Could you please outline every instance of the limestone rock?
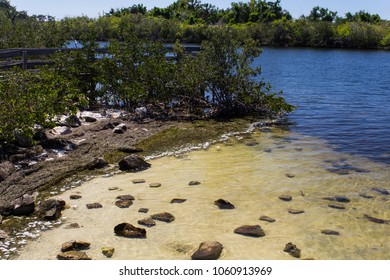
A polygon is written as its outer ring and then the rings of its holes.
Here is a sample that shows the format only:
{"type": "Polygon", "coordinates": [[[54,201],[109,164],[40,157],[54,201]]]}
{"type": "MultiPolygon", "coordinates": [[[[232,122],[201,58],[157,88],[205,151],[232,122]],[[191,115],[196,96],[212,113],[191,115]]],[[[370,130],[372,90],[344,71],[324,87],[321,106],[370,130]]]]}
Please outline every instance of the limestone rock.
{"type": "Polygon", "coordinates": [[[127,127],[126,124],[122,123],[120,124],[119,124],[113,129],[113,133],[118,134],[123,134],[127,131],[127,127]]]}
{"type": "Polygon", "coordinates": [[[50,199],[48,199],[39,205],[38,209],[38,213],[40,217],[45,219],[48,220],[56,220],[60,218],[61,216],[61,211],[65,209],[66,202],[62,200],[50,199]]]}
{"type": "Polygon", "coordinates": [[[152,219],[161,221],[169,223],[175,220],[175,218],[172,214],[165,212],[161,213],[155,214],[151,216],[152,219]]]}
{"type": "Polygon", "coordinates": [[[91,260],[91,259],[85,252],[75,251],[67,251],[69,252],[64,252],[60,254],[57,255],[57,259],[60,260],[91,260]]]}
{"type": "Polygon", "coordinates": [[[84,121],[90,123],[96,122],[98,120],[94,117],[90,116],[83,116],[84,121]]]}
{"type": "Polygon", "coordinates": [[[146,230],[141,228],[134,227],[134,226],[128,223],[122,223],[115,226],[114,231],[115,234],[119,236],[130,238],[146,238],[146,230]]]}
{"type": "Polygon", "coordinates": [[[219,199],[214,202],[216,206],[217,205],[220,209],[233,209],[236,207],[228,201],[227,201],[223,199],[219,199]]]}
{"type": "Polygon", "coordinates": [[[265,236],[265,232],[264,231],[260,226],[261,225],[244,225],[234,230],[234,233],[243,235],[247,236],[256,237],[261,237],[265,236]]]}
{"type": "Polygon", "coordinates": [[[152,165],[148,163],[140,157],[134,154],[132,154],[122,159],[119,163],[119,169],[123,171],[127,171],[134,172],[140,171],[148,169],[148,168],[152,165]]]}
{"type": "Polygon", "coordinates": [[[13,201],[12,204],[13,209],[11,214],[15,216],[25,216],[29,215],[33,213],[35,209],[35,206],[34,197],[31,196],[27,194],[24,194],[23,196],[13,201]]]}
{"type": "Polygon", "coordinates": [[[199,247],[197,251],[193,253],[192,257],[191,255],[192,260],[217,260],[220,256],[223,249],[223,245],[220,243],[216,241],[209,241],[205,242],[202,242],[199,247]]]}
{"type": "Polygon", "coordinates": [[[145,218],[147,219],[140,220],[139,219],[138,224],[143,225],[149,227],[155,226],[156,224],[154,220],[150,218],[145,218]]]}
{"type": "Polygon", "coordinates": [[[297,245],[295,245],[290,242],[287,244],[286,245],[284,249],[284,252],[286,252],[292,256],[296,258],[300,258],[301,254],[301,250],[300,249],[295,246],[297,245]]]}
{"type": "Polygon", "coordinates": [[[109,258],[111,258],[113,255],[115,251],[115,248],[111,247],[103,247],[102,250],[102,254],[109,258]]]}
{"type": "Polygon", "coordinates": [[[72,240],[67,242],[66,242],[62,244],[61,250],[62,252],[73,251],[89,249],[91,243],[83,241],[78,241],[72,240]]]}

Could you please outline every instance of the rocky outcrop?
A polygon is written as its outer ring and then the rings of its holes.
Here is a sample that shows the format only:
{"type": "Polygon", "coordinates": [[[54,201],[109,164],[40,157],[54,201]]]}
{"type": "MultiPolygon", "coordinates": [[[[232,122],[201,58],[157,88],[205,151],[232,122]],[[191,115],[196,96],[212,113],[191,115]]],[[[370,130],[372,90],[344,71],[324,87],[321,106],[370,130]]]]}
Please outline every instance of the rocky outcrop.
{"type": "Polygon", "coordinates": [[[194,252],[192,256],[191,255],[192,260],[217,260],[220,256],[222,252],[223,248],[222,244],[216,241],[209,241],[205,242],[202,242],[199,247],[197,251],[194,252]]]}
{"type": "Polygon", "coordinates": [[[152,165],[148,163],[145,160],[138,156],[134,154],[127,156],[120,161],[119,164],[119,169],[123,171],[135,172],[145,170],[147,169],[152,165]]]}
{"type": "Polygon", "coordinates": [[[265,236],[265,232],[264,231],[260,226],[261,225],[244,225],[234,230],[234,233],[239,234],[246,236],[255,237],[261,237],[265,236]]]}
{"type": "Polygon", "coordinates": [[[146,238],[146,230],[142,228],[138,228],[128,223],[122,223],[115,226],[114,231],[114,232],[116,235],[128,238],[146,238]]]}
{"type": "Polygon", "coordinates": [[[64,208],[66,204],[63,200],[50,199],[41,203],[38,208],[38,215],[42,218],[48,220],[56,220],[60,218],[61,216],[61,211],[65,209],[64,208]]]}

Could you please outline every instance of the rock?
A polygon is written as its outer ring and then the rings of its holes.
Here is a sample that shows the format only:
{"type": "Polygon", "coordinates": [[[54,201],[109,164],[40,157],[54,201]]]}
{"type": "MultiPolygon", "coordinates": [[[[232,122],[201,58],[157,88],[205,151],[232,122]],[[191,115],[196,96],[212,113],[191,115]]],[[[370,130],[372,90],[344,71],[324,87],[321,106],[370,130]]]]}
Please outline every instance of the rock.
{"type": "Polygon", "coordinates": [[[151,218],[148,218],[144,219],[140,220],[139,219],[138,224],[143,225],[149,227],[155,226],[156,225],[155,221],[151,218]]]}
{"type": "Polygon", "coordinates": [[[279,199],[285,201],[291,201],[292,199],[293,198],[289,195],[283,195],[279,196],[279,199]]]}
{"type": "Polygon", "coordinates": [[[254,226],[248,225],[244,225],[234,230],[234,233],[243,235],[247,236],[256,237],[261,237],[265,236],[265,232],[264,231],[260,226],[261,225],[252,225],[254,226]]]}
{"type": "Polygon", "coordinates": [[[118,151],[131,154],[134,153],[138,153],[143,152],[143,149],[135,147],[129,146],[131,147],[124,146],[126,147],[120,147],[119,146],[118,151]]]}
{"type": "Polygon", "coordinates": [[[77,145],[70,141],[63,139],[51,138],[53,139],[46,139],[40,142],[41,146],[45,149],[50,149],[65,150],[69,151],[74,150],[77,146],[77,145]]]}
{"type": "Polygon", "coordinates": [[[141,184],[146,182],[146,180],[144,179],[136,179],[132,180],[132,183],[135,184],[141,184]]]}
{"type": "Polygon", "coordinates": [[[0,230],[0,240],[3,239],[4,239],[8,238],[8,234],[4,231],[0,230]]]}
{"type": "Polygon", "coordinates": [[[123,200],[135,200],[134,196],[130,195],[120,195],[116,197],[116,199],[123,200]]]}
{"type": "Polygon", "coordinates": [[[62,200],[50,199],[48,199],[39,205],[38,210],[38,215],[42,218],[48,220],[56,220],[60,218],[61,216],[61,211],[65,209],[66,202],[62,200]]]}
{"type": "Polygon", "coordinates": [[[15,169],[14,165],[10,162],[9,161],[5,161],[0,163],[0,182],[3,181],[13,173],[15,169]]]}
{"type": "Polygon", "coordinates": [[[92,161],[88,163],[87,168],[90,170],[101,169],[107,166],[108,164],[108,163],[103,157],[100,157],[92,159],[92,161]]]}
{"type": "Polygon", "coordinates": [[[198,181],[190,181],[188,185],[191,186],[199,185],[202,184],[198,181]]]}
{"type": "Polygon", "coordinates": [[[259,220],[266,221],[272,223],[276,221],[276,220],[270,217],[266,216],[261,216],[259,220]]]}
{"type": "Polygon", "coordinates": [[[288,213],[293,214],[300,214],[304,213],[304,210],[294,209],[290,209],[289,208],[288,213]]]}
{"type": "Polygon", "coordinates": [[[174,198],[176,199],[172,199],[170,203],[172,204],[175,203],[183,203],[187,201],[187,199],[182,199],[174,198]]]}
{"type": "Polygon", "coordinates": [[[227,201],[222,199],[219,199],[214,202],[216,206],[217,205],[220,209],[234,209],[235,207],[234,205],[227,201]]]}
{"type": "Polygon", "coordinates": [[[161,187],[161,183],[152,183],[148,185],[150,186],[148,187],[153,188],[157,188],[161,187]]]}
{"type": "Polygon", "coordinates": [[[83,116],[84,121],[90,123],[96,122],[98,120],[94,117],[90,116],[83,116]]]}
{"type": "Polygon", "coordinates": [[[118,134],[124,134],[126,132],[127,128],[126,124],[122,123],[118,125],[113,129],[113,133],[118,134]]]}
{"type": "Polygon", "coordinates": [[[294,178],[295,176],[295,175],[290,173],[286,173],[285,176],[289,178],[294,178]]]}
{"type": "Polygon", "coordinates": [[[55,127],[51,130],[52,134],[57,135],[64,135],[72,133],[72,130],[67,126],[58,126],[56,127],[55,127]]]}
{"type": "Polygon", "coordinates": [[[66,124],[70,126],[76,128],[74,127],[78,127],[81,126],[81,122],[79,118],[75,115],[72,115],[68,117],[65,120],[66,124]]]}
{"type": "Polygon", "coordinates": [[[134,226],[128,223],[122,223],[115,226],[114,231],[115,234],[119,236],[130,238],[146,238],[146,230],[141,228],[134,227],[134,226]]]}
{"type": "Polygon", "coordinates": [[[108,190],[111,191],[119,190],[119,187],[109,187],[108,190]]]}
{"type": "Polygon", "coordinates": [[[386,220],[378,218],[373,217],[366,214],[365,213],[364,218],[367,220],[375,223],[382,224],[390,224],[390,221],[388,220],[386,220]]]}
{"type": "Polygon", "coordinates": [[[151,217],[153,220],[157,220],[169,223],[175,220],[175,218],[172,214],[165,212],[161,213],[160,213],[152,215],[151,217]]]}
{"type": "Polygon", "coordinates": [[[390,192],[386,189],[382,188],[378,188],[376,187],[371,189],[373,190],[373,191],[383,195],[390,195],[390,192]]]}
{"type": "Polygon", "coordinates": [[[140,208],[138,211],[138,212],[143,213],[148,213],[149,209],[145,208],[140,208]]]}
{"type": "Polygon", "coordinates": [[[80,228],[80,225],[77,223],[72,223],[68,225],[67,225],[63,228],[68,229],[80,228]]]}
{"type": "Polygon", "coordinates": [[[223,248],[222,244],[216,241],[208,241],[206,242],[202,242],[199,247],[198,250],[193,253],[191,257],[192,260],[217,260],[220,256],[222,252],[223,248]]]}
{"type": "Polygon", "coordinates": [[[89,249],[90,247],[90,243],[88,242],[82,241],[78,241],[73,240],[66,242],[62,244],[61,250],[62,252],[73,251],[89,249]]]}
{"type": "Polygon", "coordinates": [[[360,196],[367,199],[371,199],[375,197],[374,196],[364,193],[359,193],[360,196]]]}
{"type": "Polygon", "coordinates": [[[350,199],[345,196],[337,196],[333,197],[326,197],[322,199],[326,200],[335,201],[343,203],[349,203],[350,201],[350,199]]]}
{"type": "Polygon", "coordinates": [[[342,210],[345,209],[345,206],[341,204],[329,204],[328,206],[331,208],[338,209],[342,210]]]}
{"type": "Polygon", "coordinates": [[[73,200],[77,200],[82,198],[82,196],[77,194],[72,194],[71,196],[70,194],[70,199],[73,200]]]}
{"type": "Polygon", "coordinates": [[[321,233],[327,235],[340,235],[340,233],[336,231],[332,230],[322,230],[321,233]]]}
{"type": "Polygon", "coordinates": [[[120,208],[128,208],[134,203],[130,200],[119,200],[115,202],[115,205],[120,208]]]}
{"type": "Polygon", "coordinates": [[[140,157],[134,154],[133,154],[126,157],[119,162],[119,169],[123,171],[128,171],[135,172],[144,170],[148,169],[151,165],[145,161],[140,157]]]}
{"type": "Polygon", "coordinates": [[[90,204],[86,204],[86,207],[89,209],[96,209],[104,207],[101,205],[103,204],[97,203],[92,203],[90,204]]]}
{"type": "Polygon", "coordinates": [[[57,255],[57,259],[60,260],[91,260],[91,259],[85,252],[73,251],[67,251],[69,252],[64,252],[60,254],[57,255]]]}
{"type": "Polygon", "coordinates": [[[104,247],[100,250],[102,250],[102,254],[109,258],[111,258],[113,255],[115,251],[115,248],[111,247],[104,247]]]}
{"type": "Polygon", "coordinates": [[[23,196],[13,201],[12,204],[13,208],[11,214],[15,216],[25,216],[29,215],[33,213],[35,209],[35,205],[34,198],[28,194],[24,194],[23,196]]]}
{"type": "Polygon", "coordinates": [[[295,246],[297,245],[295,245],[290,242],[287,244],[286,245],[284,249],[284,252],[286,252],[292,256],[296,258],[300,258],[301,254],[301,250],[300,249],[295,246]]]}

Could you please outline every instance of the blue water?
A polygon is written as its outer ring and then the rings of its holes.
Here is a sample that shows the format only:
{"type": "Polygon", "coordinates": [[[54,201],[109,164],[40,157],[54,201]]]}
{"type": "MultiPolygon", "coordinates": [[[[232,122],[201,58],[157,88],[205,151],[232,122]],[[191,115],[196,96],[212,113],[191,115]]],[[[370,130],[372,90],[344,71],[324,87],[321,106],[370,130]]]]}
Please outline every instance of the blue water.
{"type": "Polygon", "coordinates": [[[324,139],[340,151],[364,156],[372,160],[390,164],[390,52],[382,51],[321,50],[316,49],[264,48],[263,53],[254,63],[262,66],[262,77],[273,85],[275,90],[282,90],[286,99],[291,103],[300,107],[289,117],[295,124],[291,126],[291,130],[307,135],[318,137],[324,139]]]}

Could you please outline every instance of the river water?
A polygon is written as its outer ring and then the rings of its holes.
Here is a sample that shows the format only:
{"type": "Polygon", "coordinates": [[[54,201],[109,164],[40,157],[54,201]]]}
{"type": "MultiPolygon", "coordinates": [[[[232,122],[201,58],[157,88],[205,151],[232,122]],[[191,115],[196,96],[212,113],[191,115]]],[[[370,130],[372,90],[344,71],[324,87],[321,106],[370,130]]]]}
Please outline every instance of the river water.
{"type": "Polygon", "coordinates": [[[250,132],[238,135],[231,135],[205,149],[150,160],[152,168],[139,173],[123,173],[110,177],[97,177],[59,196],[70,203],[71,207],[63,212],[63,224],[58,228],[42,233],[38,240],[30,243],[21,250],[19,259],[55,259],[63,242],[76,239],[91,242],[91,248],[85,252],[94,259],[106,259],[100,249],[105,246],[115,247],[114,259],[179,259],[189,259],[202,241],[219,241],[224,247],[220,259],[294,259],[282,250],[289,241],[302,250],[301,259],[390,259],[390,196],[379,191],[390,190],[390,145],[387,138],[390,134],[390,91],[390,52],[290,49],[266,49],[257,62],[263,66],[263,76],[277,88],[282,90],[289,101],[300,106],[291,117],[294,123],[289,129],[270,127],[254,128],[250,132]],[[147,229],[147,239],[130,239],[116,236],[113,230],[116,225],[125,222],[138,226],[137,221],[161,212],[168,212],[176,216],[172,223],[156,222],[156,226],[147,229]],[[235,234],[233,230],[243,225],[261,225],[266,236],[257,238],[235,234]],[[123,210],[115,206],[116,196],[129,193],[135,197],[134,204],[123,210]],[[225,199],[234,205],[235,209],[221,210],[213,202],[219,199],[225,199]],[[104,208],[88,210],[84,205],[99,201],[104,208]],[[340,202],[323,199],[337,196],[346,197],[350,202],[340,202]],[[69,201],[69,195],[78,193],[83,196],[79,201],[69,201]],[[275,222],[267,222],[258,219],[264,215],[274,218],[275,222]],[[339,235],[325,235],[322,230],[336,231],[339,235]],[[280,200],[281,195],[291,195],[292,201],[280,200]],[[134,184],[131,180],[143,178],[146,183],[134,184]],[[182,203],[170,203],[174,198],[187,199],[182,203]],[[302,214],[290,214],[290,209],[303,210],[302,214]],[[153,182],[162,183],[160,188],[148,187],[153,182]],[[67,229],[70,223],[77,223],[82,227],[67,229]],[[137,212],[140,208],[149,208],[148,214],[137,212]],[[189,181],[199,181],[200,185],[188,186],[189,181]],[[119,189],[110,191],[113,186],[119,189]]]}

